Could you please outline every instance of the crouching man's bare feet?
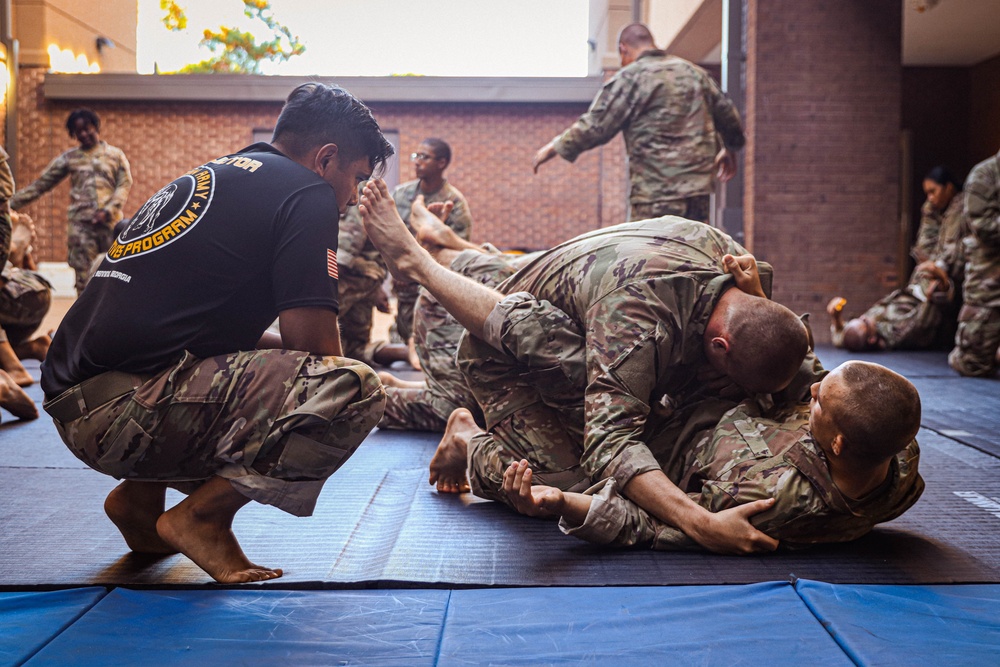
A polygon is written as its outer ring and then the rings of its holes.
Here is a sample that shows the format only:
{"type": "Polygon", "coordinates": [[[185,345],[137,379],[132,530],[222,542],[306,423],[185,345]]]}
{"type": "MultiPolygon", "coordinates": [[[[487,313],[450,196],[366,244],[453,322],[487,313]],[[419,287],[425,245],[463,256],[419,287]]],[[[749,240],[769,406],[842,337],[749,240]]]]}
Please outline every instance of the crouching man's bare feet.
{"type": "Polygon", "coordinates": [[[267,580],[282,577],[282,570],[263,567],[255,564],[248,560],[232,531],[232,523],[235,513],[250,500],[233,488],[229,481],[220,477],[213,477],[180,503],[162,514],[156,522],[156,531],[163,541],[185,555],[220,583],[242,583],[267,580]]]}
{"type": "Polygon", "coordinates": [[[464,493],[470,490],[466,472],[468,445],[474,435],[482,432],[470,411],[464,408],[458,408],[449,417],[444,434],[430,463],[429,484],[436,484],[437,490],[444,493],[464,493]]]}
{"type": "Polygon", "coordinates": [[[0,370],[0,406],[8,411],[16,417],[23,420],[30,420],[37,419],[39,415],[37,407],[33,401],[6,371],[0,370]]]}
{"type": "Polygon", "coordinates": [[[365,230],[371,241],[381,253],[391,274],[397,279],[420,282],[421,268],[435,264],[435,260],[421,247],[400,218],[394,202],[383,179],[372,179],[364,186],[360,200],[360,210],[365,230]]]}
{"type": "Polygon", "coordinates": [[[167,554],[178,553],[176,549],[164,541],[157,532],[156,527],[157,521],[164,511],[166,484],[154,482],[141,482],[126,480],[120,484],[107,496],[104,506],[107,515],[119,530],[131,550],[140,553],[167,554]]]}

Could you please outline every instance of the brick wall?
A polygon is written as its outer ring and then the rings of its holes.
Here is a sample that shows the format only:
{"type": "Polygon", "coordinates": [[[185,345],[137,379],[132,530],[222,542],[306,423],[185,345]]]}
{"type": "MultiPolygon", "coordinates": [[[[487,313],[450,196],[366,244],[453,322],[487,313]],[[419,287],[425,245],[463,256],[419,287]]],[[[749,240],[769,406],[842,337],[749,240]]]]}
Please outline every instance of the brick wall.
{"type": "Polygon", "coordinates": [[[828,340],[825,304],[836,293],[848,297],[851,314],[856,314],[899,284],[897,265],[902,257],[898,209],[899,180],[901,12],[898,0],[750,0],[748,15],[747,92],[748,146],[746,158],[746,222],[748,241],[756,255],[775,266],[774,297],[798,312],[811,312],[818,340],[828,340]]]}
{"type": "MultiPolygon", "coordinates": [[[[450,142],[454,156],[446,176],[468,197],[475,221],[473,240],[488,240],[503,248],[545,248],[585,231],[624,221],[627,183],[623,141],[618,137],[605,147],[588,152],[571,165],[559,158],[544,166],[538,175],[532,175],[531,160],[536,150],[571,123],[587,106],[575,104],[372,104],[372,108],[382,128],[400,132],[402,156],[408,156],[426,136],[438,136],[450,142]]],[[[250,144],[255,129],[272,128],[281,106],[276,103],[141,103],[96,102],[87,104],[102,117],[102,138],[126,151],[135,183],[124,212],[130,216],[161,186],[194,166],[250,144]]],[[[79,104],[48,101],[43,96],[44,70],[24,67],[21,72],[18,114],[20,149],[16,178],[18,185],[28,185],[56,155],[76,145],[63,127],[68,113],[79,104]]],[[[38,250],[41,261],[65,261],[65,217],[69,186],[65,182],[27,209],[39,226],[38,250]]],[[[409,158],[401,160],[401,180],[413,179],[409,158]]]]}

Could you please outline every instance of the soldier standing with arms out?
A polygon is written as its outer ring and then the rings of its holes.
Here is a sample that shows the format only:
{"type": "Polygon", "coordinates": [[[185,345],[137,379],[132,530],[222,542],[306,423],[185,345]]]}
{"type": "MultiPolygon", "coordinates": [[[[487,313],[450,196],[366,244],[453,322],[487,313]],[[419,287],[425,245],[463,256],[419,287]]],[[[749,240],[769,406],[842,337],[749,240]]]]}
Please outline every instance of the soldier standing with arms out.
{"type": "MultiPolygon", "coordinates": [[[[445,179],[444,172],[450,163],[452,155],[450,146],[440,138],[426,138],[411,156],[417,179],[397,186],[391,193],[399,214],[408,227],[413,203],[418,195],[423,195],[426,205],[451,201],[454,205],[444,222],[466,241],[470,238],[472,222],[469,206],[463,194],[445,179]]],[[[419,290],[418,284],[399,281],[393,284],[397,299],[396,330],[402,341],[412,346],[413,328],[413,313],[419,290]]]]}
{"type": "Polygon", "coordinates": [[[122,151],[100,139],[100,118],[91,109],[75,109],[67,118],[66,127],[70,136],[79,142],[79,147],[65,152],[50,163],[36,181],[15,194],[10,207],[17,210],[31,203],[60,183],[68,175],[71,180],[70,203],[68,210],[68,262],[75,272],[75,287],[78,295],[86,287],[93,261],[111,247],[114,225],[124,217],[122,210],[132,184],[129,162],[122,151]]]}
{"type": "Polygon", "coordinates": [[[708,222],[714,171],[723,183],[736,174],[735,152],[744,146],[745,138],[739,116],[734,106],[705,71],[689,62],[656,48],[652,35],[644,24],[627,25],[620,33],[618,46],[622,67],[604,86],[587,111],[570,128],[541,148],[533,159],[533,171],[557,155],[573,163],[583,151],[605,144],[622,130],[628,156],[630,177],[630,221],[672,215],[708,222]],[[718,151],[717,132],[725,146],[718,151]]]}
{"type": "Polygon", "coordinates": [[[964,303],[959,314],[959,321],[954,348],[949,356],[949,365],[963,376],[989,377],[996,371],[997,355],[1000,344],[1000,152],[975,166],[967,178],[965,185],[965,213],[971,232],[963,240],[965,263],[964,303]]]}

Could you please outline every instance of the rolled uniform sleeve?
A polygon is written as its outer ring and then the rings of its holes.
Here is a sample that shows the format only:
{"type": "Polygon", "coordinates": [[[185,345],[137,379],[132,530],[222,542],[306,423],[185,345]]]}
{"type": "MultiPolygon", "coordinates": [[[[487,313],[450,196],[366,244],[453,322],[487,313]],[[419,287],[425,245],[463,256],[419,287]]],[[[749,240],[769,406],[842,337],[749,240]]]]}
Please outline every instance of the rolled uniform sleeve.
{"type": "Polygon", "coordinates": [[[629,124],[638,106],[636,103],[638,90],[637,81],[630,77],[618,74],[606,83],[587,111],[553,142],[555,151],[568,162],[574,162],[580,154],[594,147],[607,143],[624,127],[629,124]]]}

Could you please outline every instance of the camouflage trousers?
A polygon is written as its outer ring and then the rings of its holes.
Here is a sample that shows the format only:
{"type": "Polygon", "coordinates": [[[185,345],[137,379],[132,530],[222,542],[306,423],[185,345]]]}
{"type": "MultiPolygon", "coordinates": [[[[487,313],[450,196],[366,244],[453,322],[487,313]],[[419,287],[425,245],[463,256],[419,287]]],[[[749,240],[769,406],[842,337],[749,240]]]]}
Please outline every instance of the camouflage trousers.
{"type": "Polygon", "coordinates": [[[710,195],[699,195],[693,197],[642,204],[631,203],[629,221],[637,221],[671,215],[679,216],[691,220],[708,223],[710,216],[710,195]]]}
{"type": "Polygon", "coordinates": [[[997,365],[996,357],[1000,343],[1000,308],[965,304],[960,311],[958,329],[955,340],[955,347],[950,353],[948,359],[950,366],[963,376],[986,377],[990,376],[995,372],[997,365]]]}
{"type": "Polygon", "coordinates": [[[372,278],[343,271],[339,279],[338,292],[340,307],[338,317],[343,353],[345,357],[371,363],[371,352],[369,346],[373,321],[373,311],[376,301],[376,296],[381,288],[381,282],[372,278]]]}
{"type": "Polygon", "coordinates": [[[386,407],[378,428],[443,432],[450,414],[459,407],[465,407],[477,412],[478,407],[455,362],[455,356],[464,328],[454,320],[433,296],[421,288],[414,311],[414,334],[416,350],[423,370],[426,386],[418,389],[386,387],[386,407]]]}
{"type": "Polygon", "coordinates": [[[482,497],[507,502],[501,491],[503,470],[514,460],[527,459],[538,483],[575,491],[585,490],[591,484],[580,463],[583,452],[585,420],[584,409],[584,392],[586,384],[585,339],[573,321],[563,311],[524,292],[507,296],[496,306],[486,322],[486,342],[467,334],[463,337],[458,354],[458,364],[485,416],[486,432],[474,437],[468,448],[468,474],[473,493],[482,497]]]}
{"type": "Polygon", "coordinates": [[[419,294],[420,284],[411,282],[405,283],[394,280],[393,291],[397,299],[397,312],[395,322],[395,329],[401,343],[405,343],[414,335],[413,322],[416,302],[419,294]]]}
{"type": "MultiPolygon", "coordinates": [[[[420,289],[414,311],[413,330],[416,351],[426,380],[426,389],[410,389],[386,388],[387,398],[385,412],[379,428],[406,429],[444,432],[449,415],[460,406],[469,409],[478,421],[482,422],[482,413],[456,362],[456,355],[464,329],[426,289],[420,289]]],[[[493,288],[515,272],[516,256],[502,254],[498,252],[482,253],[475,251],[464,251],[455,258],[450,267],[453,271],[493,288]]]]}
{"type": "Polygon", "coordinates": [[[103,225],[97,225],[86,222],[79,222],[71,220],[68,225],[67,239],[68,251],[68,264],[75,270],[75,286],[77,294],[81,293],[90,280],[92,268],[96,259],[101,255],[107,252],[113,241],[113,232],[110,227],[103,225]]]}
{"type": "Polygon", "coordinates": [[[926,298],[922,299],[915,294],[911,285],[883,297],[863,314],[870,319],[888,349],[924,349],[932,345],[942,324],[943,317],[941,308],[926,298]]]}
{"type": "MultiPolygon", "coordinates": [[[[310,516],[325,481],[351,456],[380,418],[385,397],[377,376],[365,365],[345,358],[313,356],[300,351],[260,350],[200,359],[186,353],[180,362],[152,377],[135,380],[140,386],[65,423],[55,419],[58,432],[74,454],[90,467],[119,479],[165,482],[188,494],[214,475],[227,479],[238,492],[257,502],[272,505],[296,516],[310,516]]],[[[51,411],[59,397],[44,404],[51,411]]],[[[106,376],[125,374],[107,373],[92,381],[99,382],[106,376]]],[[[82,391],[83,384],[66,392],[82,391]]]]}
{"type": "Polygon", "coordinates": [[[41,324],[51,305],[51,286],[47,280],[39,274],[31,271],[8,267],[1,276],[7,281],[0,291],[0,342],[8,342],[15,346],[28,340],[41,324]]]}

